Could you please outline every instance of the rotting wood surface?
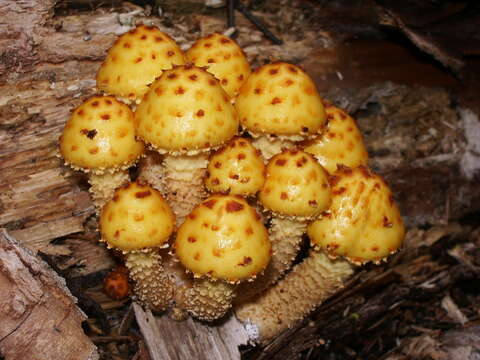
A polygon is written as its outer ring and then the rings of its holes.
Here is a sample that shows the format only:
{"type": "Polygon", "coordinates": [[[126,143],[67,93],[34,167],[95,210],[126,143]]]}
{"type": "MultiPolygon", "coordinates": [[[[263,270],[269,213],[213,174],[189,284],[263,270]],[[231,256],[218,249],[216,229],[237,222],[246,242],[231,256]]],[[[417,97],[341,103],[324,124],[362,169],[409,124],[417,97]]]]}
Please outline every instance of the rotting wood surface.
{"type": "Polygon", "coordinates": [[[91,360],[98,359],[98,355],[95,347],[91,341],[84,333],[81,324],[86,317],[76,305],[76,300],[67,288],[63,279],[58,276],[48,265],[36,257],[3,229],[0,229],[0,299],[0,306],[2,310],[0,314],[0,353],[8,360],[40,359],[91,360]]]}
{"type": "MultiPolygon", "coordinates": [[[[115,11],[94,11],[78,15],[55,17],[52,10],[55,0],[28,0],[19,2],[0,0],[0,168],[0,225],[7,227],[28,247],[50,254],[59,253],[50,242],[56,238],[83,231],[85,221],[93,212],[84,177],[63,166],[56,156],[57,140],[64,123],[71,110],[93,92],[95,73],[106,50],[117,34],[127,30],[132,22],[146,20],[161,25],[158,18],[146,18],[143,11],[137,7],[115,11]],[[125,17],[119,21],[119,13],[125,17]]],[[[392,95],[401,90],[382,84],[360,90],[354,86],[343,87],[341,78],[331,89],[322,84],[329,97],[360,117],[360,125],[370,130],[379,125],[375,132],[366,138],[376,170],[387,176],[396,190],[404,214],[412,224],[435,224],[444,223],[478,209],[478,196],[480,188],[460,174],[457,164],[466,148],[462,143],[465,130],[458,116],[453,124],[455,136],[450,143],[447,128],[434,123],[438,113],[425,120],[423,110],[414,105],[420,111],[393,118],[395,106],[404,104],[402,97],[391,102],[392,95]],[[395,139],[397,144],[410,144],[409,150],[417,150],[418,142],[425,145],[418,153],[409,153],[407,160],[400,149],[378,147],[396,133],[396,125],[409,118],[413,120],[409,125],[414,135],[405,128],[402,136],[395,139]],[[433,140],[442,139],[447,146],[461,144],[451,152],[430,155],[429,150],[438,151],[438,147],[428,148],[433,143],[421,136],[422,132],[433,140]],[[417,128],[417,119],[428,126],[417,128]],[[367,111],[372,104],[380,110],[367,111]],[[404,159],[400,168],[396,162],[399,158],[404,159]]],[[[326,65],[335,75],[335,46],[329,48],[334,55],[329,59],[310,57],[313,47],[320,42],[315,31],[299,40],[284,34],[285,45],[281,48],[267,44],[254,29],[248,29],[240,33],[239,41],[255,64],[268,60],[281,59],[294,62],[307,62],[306,70],[314,70],[326,65]]],[[[273,356],[280,349],[285,356],[311,350],[313,355],[318,354],[319,334],[311,330],[307,322],[277,340],[262,353],[263,357],[273,356]]],[[[223,28],[224,21],[195,13],[192,23],[179,18],[180,22],[166,32],[186,32],[182,45],[187,45],[195,37],[223,28]]],[[[321,309],[312,319],[325,319],[317,322],[317,327],[328,323],[328,315],[321,309]]],[[[326,329],[347,329],[351,322],[348,318],[326,329]]],[[[431,93],[436,96],[438,92],[423,87],[417,94],[431,93]]],[[[453,104],[443,104],[447,115],[451,114],[453,104]]],[[[274,16],[265,18],[272,26],[272,19],[279,15],[273,11],[274,16]]],[[[341,336],[332,332],[332,338],[338,342],[341,336]]],[[[79,240],[74,239],[77,249],[82,248],[79,240]]],[[[340,310],[345,311],[351,308],[353,302],[340,310]]],[[[381,308],[364,306],[364,310],[381,308]]],[[[281,12],[289,13],[286,6],[281,12]]],[[[322,81],[320,74],[315,80],[322,81]]]]}

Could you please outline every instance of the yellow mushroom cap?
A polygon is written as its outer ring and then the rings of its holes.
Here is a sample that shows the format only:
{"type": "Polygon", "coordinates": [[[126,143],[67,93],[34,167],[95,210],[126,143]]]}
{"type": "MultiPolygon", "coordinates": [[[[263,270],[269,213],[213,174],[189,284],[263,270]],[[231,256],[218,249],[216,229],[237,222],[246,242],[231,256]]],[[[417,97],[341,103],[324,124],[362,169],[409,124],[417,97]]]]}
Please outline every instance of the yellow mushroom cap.
{"type": "Polygon", "coordinates": [[[361,166],[353,169],[342,167],[334,174],[332,185],[332,203],[328,215],[310,224],[307,232],[313,244],[323,249],[330,255],[335,257],[340,255],[344,256],[350,261],[356,264],[360,264],[370,261],[378,262],[396,251],[402,244],[405,233],[404,225],[399,210],[394,202],[392,193],[381,177],[373,173],[365,167],[361,166]]]}
{"type": "Polygon", "coordinates": [[[248,130],[252,135],[273,134],[296,140],[301,140],[319,133],[323,128],[326,118],[324,107],[320,96],[313,81],[302,69],[294,65],[286,63],[273,63],[261,67],[253,72],[242,87],[236,100],[235,104],[242,126],[248,130]]]}
{"type": "Polygon", "coordinates": [[[259,199],[264,207],[280,215],[286,215],[294,217],[301,217],[310,218],[318,216],[329,207],[331,200],[330,187],[328,181],[328,175],[325,171],[312,156],[302,151],[294,150],[285,150],[285,151],[272,157],[267,165],[267,176],[264,186],[259,194],[259,199]]]}
{"type": "Polygon", "coordinates": [[[107,93],[132,100],[140,100],[147,91],[150,84],[167,69],[171,69],[173,65],[181,65],[185,63],[184,56],[177,44],[167,35],[154,26],[140,25],[119,37],[110,49],[97,74],[97,85],[98,89],[107,93]]]}
{"type": "Polygon", "coordinates": [[[228,37],[218,33],[214,33],[196,41],[186,53],[187,60],[200,67],[206,67],[207,71],[213,74],[216,78],[220,80],[220,84],[230,97],[235,97],[243,84],[250,75],[250,66],[242,50],[236,42],[228,37]]]}
{"type": "Polygon", "coordinates": [[[137,182],[133,182],[126,186],[117,189],[112,199],[103,208],[100,217],[99,223],[102,239],[107,242],[109,246],[124,251],[140,250],[145,248],[160,247],[165,246],[169,237],[174,230],[175,222],[175,218],[173,213],[169,206],[158,191],[148,185],[142,184],[137,182]]]}
{"type": "Polygon", "coordinates": [[[141,104],[137,107],[135,115],[139,124],[138,135],[160,152],[181,153],[196,153],[220,146],[234,136],[238,131],[238,118],[228,96],[220,86],[217,79],[205,70],[191,65],[185,65],[166,71],[152,85],[141,104]]]}
{"type": "Polygon", "coordinates": [[[325,109],[327,116],[327,124],[325,132],[319,137],[308,142],[305,146],[304,151],[311,153],[328,172],[332,174],[337,170],[337,165],[339,164],[351,167],[356,167],[368,164],[368,154],[363,141],[362,135],[356,124],[354,119],[342,110],[325,101],[325,109]]]}
{"type": "Polygon", "coordinates": [[[271,257],[271,246],[266,229],[255,210],[245,200],[240,197],[229,195],[213,195],[205,200],[192,211],[178,230],[175,245],[175,252],[183,265],[197,276],[209,276],[213,278],[234,282],[252,278],[266,267],[271,257]]]}
{"type": "Polygon", "coordinates": [[[257,149],[252,145],[248,139],[236,137],[215,153],[210,158],[207,170],[207,176],[205,180],[205,185],[210,192],[214,192],[227,193],[233,195],[240,195],[244,196],[255,195],[262,187],[265,181],[265,165],[257,149]]]}
{"type": "Polygon", "coordinates": [[[95,96],[88,99],[74,110],[66,124],[63,133],[60,138],[60,151],[65,161],[77,169],[90,170],[96,173],[101,173],[106,169],[112,169],[125,168],[133,164],[144,151],[144,146],[142,142],[135,139],[136,126],[133,114],[129,107],[110,96],[95,96]]]}

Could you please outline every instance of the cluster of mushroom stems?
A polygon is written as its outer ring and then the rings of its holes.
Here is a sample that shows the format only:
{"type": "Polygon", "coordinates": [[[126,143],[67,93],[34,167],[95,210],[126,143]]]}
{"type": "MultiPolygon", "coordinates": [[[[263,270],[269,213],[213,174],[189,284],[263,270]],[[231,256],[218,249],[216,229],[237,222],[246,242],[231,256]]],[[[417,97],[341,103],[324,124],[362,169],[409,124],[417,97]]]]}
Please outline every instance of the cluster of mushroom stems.
{"type": "Polygon", "coordinates": [[[237,318],[253,330],[254,340],[268,340],[303,318],[329,296],[339,290],[357,265],[384,260],[401,246],[405,230],[399,211],[385,182],[368,168],[368,156],[359,130],[354,120],[342,110],[320,97],[313,80],[299,67],[285,62],[276,62],[262,66],[252,72],[243,51],[232,39],[217,33],[198,39],[185,54],[172,39],[156,27],[140,25],[117,38],[96,75],[98,94],[86,100],[73,111],[60,138],[60,151],[67,165],[88,174],[92,196],[98,212],[101,241],[123,253],[133,287],[135,301],[154,312],[167,312],[177,320],[190,316],[203,321],[213,321],[224,317],[233,306],[237,318]],[[293,266],[306,235],[312,245],[307,257],[293,266]],[[138,170],[136,180],[128,172],[134,165],[138,170]]]}

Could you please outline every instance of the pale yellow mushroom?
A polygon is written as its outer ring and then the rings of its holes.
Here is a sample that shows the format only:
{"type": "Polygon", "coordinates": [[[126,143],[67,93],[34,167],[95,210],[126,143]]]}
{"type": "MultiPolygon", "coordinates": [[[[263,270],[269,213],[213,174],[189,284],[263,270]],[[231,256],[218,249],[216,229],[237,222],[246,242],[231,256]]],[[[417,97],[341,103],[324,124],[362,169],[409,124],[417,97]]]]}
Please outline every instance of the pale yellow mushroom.
{"type": "Polygon", "coordinates": [[[178,224],[181,224],[184,218],[205,196],[203,185],[203,180],[208,162],[208,151],[220,147],[238,132],[238,118],[228,96],[219,84],[218,80],[205,70],[191,65],[176,67],[163,73],[152,85],[135,112],[135,116],[138,123],[138,135],[155,150],[164,155],[163,164],[164,192],[168,201],[177,217],[178,224]]]}
{"type": "Polygon", "coordinates": [[[218,33],[214,33],[205,37],[198,39],[186,53],[187,60],[200,67],[205,67],[207,71],[211,73],[219,80],[222,87],[232,99],[238,94],[241,87],[250,75],[250,67],[245,55],[237,43],[233,40],[224,35],[218,33]]]}
{"type": "Polygon", "coordinates": [[[111,96],[95,96],[88,99],[73,111],[59,139],[60,152],[66,163],[76,170],[82,170],[88,173],[88,180],[91,185],[90,190],[97,209],[101,208],[106,201],[111,198],[116,188],[129,181],[128,168],[134,164],[144,152],[144,144],[135,138],[136,126],[133,113],[129,107],[111,96]]]}
{"type": "Polygon", "coordinates": [[[128,103],[139,103],[148,90],[148,86],[167,69],[171,69],[175,65],[181,65],[185,63],[184,55],[174,40],[154,26],[141,25],[120,36],[108,51],[106,58],[99,69],[96,77],[97,87],[100,91],[117,97],[128,103]]]}
{"type": "Polygon", "coordinates": [[[192,272],[195,278],[192,287],[185,288],[180,305],[196,318],[201,320],[212,321],[223,317],[230,308],[232,300],[235,295],[235,288],[237,283],[253,279],[264,270],[270,260],[271,248],[267,230],[255,210],[242,197],[229,195],[212,195],[195,208],[178,230],[175,242],[175,253],[185,268],[192,272]]]}
{"type": "Polygon", "coordinates": [[[299,67],[289,63],[280,62],[262,66],[253,72],[242,87],[235,103],[242,127],[254,137],[254,146],[260,149],[264,158],[268,159],[280,152],[285,148],[292,147],[294,143],[318,136],[324,128],[326,117],[322,100],[312,79],[299,67]]]}
{"type": "Polygon", "coordinates": [[[148,185],[137,182],[133,182],[117,190],[112,198],[102,209],[99,224],[102,241],[106,242],[109,248],[114,248],[123,252],[126,258],[126,265],[129,270],[129,274],[134,283],[134,293],[137,300],[144,306],[154,311],[165,311],[173,300],[174,284],[163,269],[160,249],[168,247],[168,240],[175,227],[175,217],[169,206],[158,191],[148,185]]]}
{"type": "Polygon", "coordinates": [[[215,193],[222,193],[234,195],[240,195],[245,197],[254,196],[264,186],[266,168],[258,150],[254,147],[247,138],[236,137],[231,140],[226,145],[210,156],[205,179],[205,185],[208,191],[215,193]]]}
{"type": "Polygon", "coordinates": [[[312,140],[307,141],[304,145],[304,151],[311,153],[328,172],[332,174],[336,171],[338,165],[342,165],[350,167],[364,166],[368,166],[368,154],[363,141],[362,135],[356,124],[355,120],[341,109],[333,105],[327,101],[324,101],[325,109],[327,117],[327,124],[325,130],[322,135],[312,140]]]}
{"type": "Polygon", "coordinates": [[[259,201],[265,210],[272,213],[272,217],[269,232],[273,250],[273,255],[271,263],[264,273],[250,286],[242,286],[237,302],[256,302],[254,296],[265,290],[269,286],[273,284],[291,267],[299,249],[302,238],[306,231],[308,221],[319,217],[330,205],[331,199],[330,188],[326,172],[310,154],[296,150],[286,150],[271,158],[267,165],[266,180],[264,185],[259,194],[259,201]]]}
{"type": "Polygon", "coordinates": [[[363,166],[352,169],[342,166],[335,174],[331,181],[332,191],[332,204],[327,214],[310,224],[307,231],[314,248],[303,262],[295,266],[282,280],[262,294],[256,302],[236,310],[237,317],[257,331],[259,341],[265,341],[274,337],[306,316],[312,310],[330,296],[343,287],[344,282],[354,271],[351,264],[360,265],[370,261],[377,263],[396,251],[402,244],[406,231],[399,211],[393,200],[392,192],[381,178],[363,166]],[[337,258],[342,256],[346,259],[337,258]]]}

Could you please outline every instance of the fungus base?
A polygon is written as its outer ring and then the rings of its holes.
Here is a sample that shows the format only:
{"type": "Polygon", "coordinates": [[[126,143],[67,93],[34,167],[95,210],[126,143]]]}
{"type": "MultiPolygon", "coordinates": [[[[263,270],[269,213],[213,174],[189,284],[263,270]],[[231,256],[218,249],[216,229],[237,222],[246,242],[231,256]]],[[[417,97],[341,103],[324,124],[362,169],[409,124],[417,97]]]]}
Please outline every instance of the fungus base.
{"type": "Polygon", "coordinates": [[[129,270],[130,276],[134,283],[134,291],[137,301],[153,311],[160,312],[166,310],[169,306],[173,298],[174,283],[164,271],[162,263],[162,259],[157,250],[150,249],[143,251],[134,251],[126,253],[126,265],[129,270]]]}
{"type": "Polygon", "coordinates": [[[192,287],[189,288],[185,287],[179,295],[179,307],[185,310],[197,319],[205,321],[213,321],[222,317],[228,312],[232,305],[232,301],[235,295],[235,285],[220,280],[200,279],[196,279],[192,287]]]}
{"type": "Polygon", "coordinates": [[[323,253],[312,250],[307,258],[293,269],[281,282],[269,289],[254,303],[247,304],[236,310],[237,318],[245,324],[256,329],[259,336],[255,341],[265,341],[273,338],[304,317],[326,299],[342,288],[345,280],[353,274],[353,267],[348,261],[339,259],[332,261],[323,253]]]}

